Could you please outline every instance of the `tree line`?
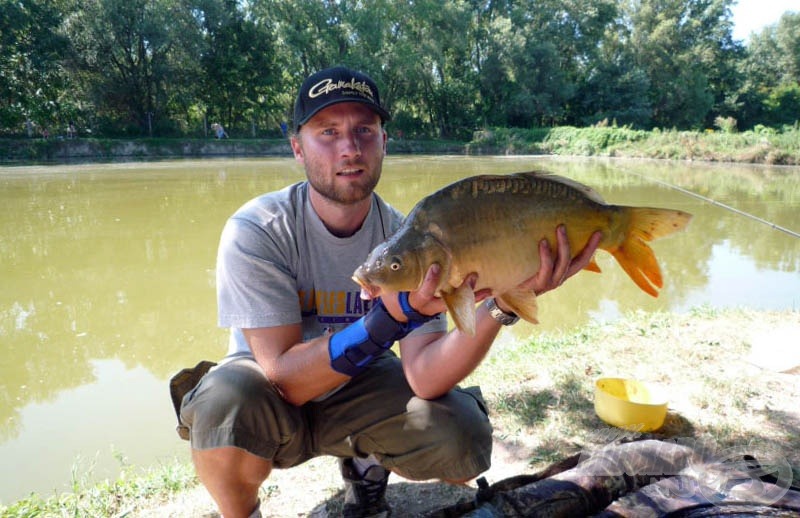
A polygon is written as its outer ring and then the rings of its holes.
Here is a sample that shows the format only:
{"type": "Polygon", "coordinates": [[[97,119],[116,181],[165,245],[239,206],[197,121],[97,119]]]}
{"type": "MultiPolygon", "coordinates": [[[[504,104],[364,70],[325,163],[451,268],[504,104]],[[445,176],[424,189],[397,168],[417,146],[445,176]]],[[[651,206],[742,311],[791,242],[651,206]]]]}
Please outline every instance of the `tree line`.
{"type": "Polygon", "coordinates": [[[279,137],[281,122],[291,123],[291,102],[303,77],[325,66],[345,64],[368,72],[380,85],[384,102],[394,115],[391,130],[395,136],[469,138],[476,129],[492,127],[530,128],[569,125],[617,124],[638,128],[704,129],[725,124],[727,130],[792,125],[800,119],[800,12],[783,14],[779,22],[750,37],[746,44],[733,39],[731,7],[736,0],[70,0],[0,0],[0,136],[64,134],[72,122],[81,136],[210,136],[211,123],[221,123],[232,137],[279,137]]]}

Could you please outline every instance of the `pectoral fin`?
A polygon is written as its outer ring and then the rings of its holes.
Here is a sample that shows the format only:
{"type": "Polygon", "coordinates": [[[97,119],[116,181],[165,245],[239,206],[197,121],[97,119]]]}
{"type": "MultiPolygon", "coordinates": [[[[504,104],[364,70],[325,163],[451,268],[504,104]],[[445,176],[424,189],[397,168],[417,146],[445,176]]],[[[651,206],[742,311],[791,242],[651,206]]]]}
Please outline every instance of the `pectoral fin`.
{"type": "Polygon", "coordinates": [[[442,293],[442,297],[448,309],[448,311],[456,326],[459,330],[471,336],[475,335],[476,318],[474,293],[469,285],[465,284],[453,291],[448,293],[442,293]]]}
{"type": "Polygon", "coordinates": [[[534,292],[529,290],[523,290],[515,289],[507,292],[498,297],[501,301],[515,313],[523,319],[534,324],[538,324],[537,315],[538,311],[537,298],[534,292]]]}

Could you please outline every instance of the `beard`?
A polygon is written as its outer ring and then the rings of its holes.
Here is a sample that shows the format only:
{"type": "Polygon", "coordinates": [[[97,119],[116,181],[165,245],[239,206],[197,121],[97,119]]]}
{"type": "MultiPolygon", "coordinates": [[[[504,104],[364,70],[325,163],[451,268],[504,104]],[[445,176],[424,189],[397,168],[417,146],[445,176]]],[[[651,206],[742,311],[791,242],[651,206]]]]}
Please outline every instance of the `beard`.
{"type": "Polygon", "coordinates": [[[350,166],[346,165],[342,169],[355,168],[361,169],[360,177],[351,181],[336,181],[342,179],[334,172],[324,172],[330,167],[322,164],[306,163],[306,175],[310,185],[315,191],[328,200],[341,205],[351,205],[362,201],[371,196],[380,179],[382,166],[379,160],[378,163],[370,165],[361,163],[350,166]]]}

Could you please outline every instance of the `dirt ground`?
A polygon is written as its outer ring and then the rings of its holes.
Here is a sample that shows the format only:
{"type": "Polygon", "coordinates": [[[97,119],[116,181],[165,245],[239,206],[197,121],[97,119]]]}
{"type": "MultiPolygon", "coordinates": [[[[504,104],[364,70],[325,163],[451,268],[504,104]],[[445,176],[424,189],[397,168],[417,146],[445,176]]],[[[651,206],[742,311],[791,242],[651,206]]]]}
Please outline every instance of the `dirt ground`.
{"type": "MultiPolygon", "coordinates": [[[[665,385],[671,403],[664,427],[659,432],[665,437],[695,437],[714,441],[721,448],[756,444],[777,449],[792,467],[795,483],[800,476],[800,311],[769,312],[700,310],[682,315],[636,315],[614,324],[596,326],[564,339],[559,347],[531,351],[530,346],[510,346],[488,358],[473,381],[480,384],[492,410],[495,435],[492,469],[482,475],[491,483],[522,473],[531,474],[566,456],[603,446],[622,432],[603,423],[593,412],[593,384],[596,377],[622,373],[665,385]],[[517,368],[509,375],[501,367],[537,355],[529,370],[517,368]]],[[[260,491],[264,517],[337,516],[341,506],[342,484],[335,459],[319,458],[291,470],[276,470],[260,491]]],[[[410,482],[392,475],[387,495],[396,517],[413,517],[474,497],[476,484],[459,488],[436,482],[410,482]]],[[[214,505],[202,486],[163,502],[151,502],[127,515],[140,517],[218,517],[214,505]]]]}

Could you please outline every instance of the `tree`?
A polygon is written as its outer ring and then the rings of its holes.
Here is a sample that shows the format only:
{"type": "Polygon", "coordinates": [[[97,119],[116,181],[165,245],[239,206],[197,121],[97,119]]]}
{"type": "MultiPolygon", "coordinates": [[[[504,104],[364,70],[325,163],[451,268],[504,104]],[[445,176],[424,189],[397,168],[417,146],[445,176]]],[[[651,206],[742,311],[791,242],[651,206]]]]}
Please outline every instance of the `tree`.
{"type": "Polygon", "coordinates": [[[784,124],[792,124],[800,118],[797,99],[797,86],[800,82],[800,13],[785,13],[777,24],[765,27],[760,33],[752,35],[746,49],[746,56],[739,62],[740,72],[746,79],[738,92],[740,111],[740,126],[746,128],[761,124],[772,126],[780,126],[784,124]]]}
{"type": "Polygon", "coordinates": [[[201,135],[205,123],[220,122],[237,135],[249,135],[287,119],[299,81],[321,68],[341,64],[364,70],[378,82],[385,104],[394,116],[392,125],[405,134],[469,138],[473,129],[484,126],[547,126],[559,124],[592,124],[607,119],[642,127],[709,128],[717,116],[736,118],[741,129],[760,123],[780,125],[795,118],[795,86],[800,80],[800,14],[787,13],[777,25],[754,37],[746,48],[732,39],[730,6],[735,0],[418,0],[316,0],[0,0],[0,133],[20,133],[27,117],[48,125],[85,117],[103,135],[201,135]]]}
{"type": "Polygon", "coordinates": [[[598,1],[574,0],[564,2],[551,0],[537,1],[528,0],[520,2],[493,2],[483,5],[477,2],[479,40],[476,46],[485,119],[491,124],[508,124],[516,126],[549,125],[565,121],[570,117],[569,105],[576,91],[577,85],[586,73],[586,67],[594,58],[598,49],[598,43],[606,27],[614,18],[616,10],[611,0],[598,1]]]}
{"type": "Polygon", "coordinates": [[[615,45],[604,42],[604,54],[599,56],[593,62],[589,63],[586,75],[582,80],[576,98],[574,114],[581,125],[589,125],[604,121],[610,121],[618,124],[644,128],[651,126],[653,112],[649,95],[651,88],[650,81],[645,70],[638,66],[627,48],[621,45],[615,45]]]}
{"type": "Polygon", "coordinates": [[[83,86],[96,109],[100,124],[105,126],[106,131],[120,131],[131,134],[154,135],[169,131],[174,122],[171,118],[171,99],[180,92],[178,80],[186,77],[181,71],[181,66],[189,60],[183,53],[186,48],[181,42],[181,35],[185,34],[188,21],[185,10],[181,9],[177,0],[86,0],[68,25],[69,35],[76,50],[74,72],[82,78],[83,86]]]}
{"type": "Polygon", "coordinates": [[[49,128],[51,132],[55,124],[67,125],[67,120],[61,120],[75,108],[70,94],[68,79],[63,68],[63,61],[70,44],[59,32],[62,17],[69,12],[68,6],[64,1],[28,0],[0,2],[0,128],[9,133],[23,133],[28,121],[42,129],[49,128]]]}
{"type": "Polygon", "coordinates": [[[723,78],[727,81],[726,68],[715,69],[715,65],[721,62],[732,47],[729,7],[733,0],[632,0],[623,4],[624,23],[628,26],[627,43],[634,56],[637,66],[646,72],[651,85],[651,103],[653,110],[653,123],[658,126],[687,128],[702,126],[715,104],[724,101],[724,93],[714,91],[714,84],[723,78]]]}
{"type": "Polygon", "coordinates": [[[255,127],[277,127],[283,116],[279,93],[275,93],[275,86],[281,82],[280,68],[270,23],[248,15],[237,0],[195,0],[189,3],[198,37],[200,76],[197,97],[203,107],[204,117],[222,122],[226,128],[255,129],[255,127]]]}
{"type": "Polygon", "coordinates": [[[438,135],[445,137],[471,137],[475,122],[475,107],[477,99],[476,77],[469,43],[472,32],[472,16],[468,5],[462,1],[449,2],[445,4],[432,0],[425,0],[412,3],[403,23],[407,25],[405,33],[415,45],[410,62],[406,61],[406,69],[411,80],[405,93],[426,117],[438,135]]]}

